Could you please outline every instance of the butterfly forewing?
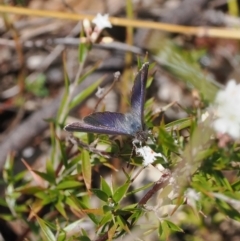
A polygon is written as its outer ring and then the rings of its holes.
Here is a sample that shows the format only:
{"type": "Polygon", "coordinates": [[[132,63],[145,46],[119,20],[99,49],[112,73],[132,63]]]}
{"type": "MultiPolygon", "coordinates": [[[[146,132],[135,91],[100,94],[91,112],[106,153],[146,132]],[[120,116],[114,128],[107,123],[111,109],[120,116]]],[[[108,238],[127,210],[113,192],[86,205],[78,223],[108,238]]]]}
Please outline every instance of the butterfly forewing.
{"type": "Polygon", "coordinates": [[[134,84],[132,89],[131,104],[131,112],[134,116],[140,123],[143,130],[144,116],[144,111],[145,93],[146,85],[148,73],[149,63],[147,62],[146,64],[145,62],[135,78],[134,84]]]}
{"type": "Polygon", "coordinates": [[[111,112],[96,112],[84,118],[84,122],[87,124],[88,124],[100,127],[105,127],[114,130],[114,132],[120,132],[127,135],[131,133],[128,127],[129,123],[129,121],[126,115],[121,113],[111,112]]]}

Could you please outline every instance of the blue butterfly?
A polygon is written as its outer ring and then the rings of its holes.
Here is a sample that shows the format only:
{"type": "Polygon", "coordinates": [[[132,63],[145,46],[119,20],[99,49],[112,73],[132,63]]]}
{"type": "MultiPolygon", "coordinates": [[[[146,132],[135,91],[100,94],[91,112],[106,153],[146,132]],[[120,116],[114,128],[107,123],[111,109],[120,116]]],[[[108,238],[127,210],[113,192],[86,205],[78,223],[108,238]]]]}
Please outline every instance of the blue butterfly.
{"type": "Polygon", "coordinates": [[[146,142],[148,135],[148,131],[145,130],[144,117],[144,111],[145,93],[146,85],[148,74],[149,63],[147,62],[142,65],[142,67],[135,78],[134,83],[132,90],[131,103],[131,108],[130,112],[124,114],[115,112],[96,112],[91,114],[87,116],[80,122],[75,122],[65,126],[65,130],[72,132],[83,132],[104,134],[115,135],[125,135],[133,137],[135,142],[146,142]]]}

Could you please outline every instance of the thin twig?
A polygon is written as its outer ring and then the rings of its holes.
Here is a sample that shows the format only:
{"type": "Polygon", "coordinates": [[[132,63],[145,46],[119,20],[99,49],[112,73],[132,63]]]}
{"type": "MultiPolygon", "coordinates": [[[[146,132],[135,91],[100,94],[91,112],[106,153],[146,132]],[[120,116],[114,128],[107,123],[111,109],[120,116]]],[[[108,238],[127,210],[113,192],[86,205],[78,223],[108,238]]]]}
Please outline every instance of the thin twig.
{"type": "Polygon", "coordinates": [[[108,238],[108,234],[106,231],[106,233],[96,239],[95,241],[106,241],[108,238]]]}
{"type": "MultiPolygon", "coordinates": [[[[33,40],[29,40],[23,41],[21,39],[23,47],[28,48],[42,48],[47,46],[45,45],[54,45],[58,44],[68,46],[79,46],[80,43],[85,42],[86,42],[86,38],[76,38],[68,37],[68,36],[64,38],[53,38],[33,40]]],[[[144,53],[141,48],[134,46],[129,45],[124,43],[114,41],[109,43],[105,43],[93,44],[92,46],[93,48],[97,48],[109,50],[118,50],[126,52],[130,52],[138,55],[142,55],[144,53]]],[[[0,38],[0,45],[7,46],[11,48],[15,48],[15,45],[13,40],[6,39],[2,38],[0,38]]]]}
{"type": "Polygon", "coordinates": [[[94,111],[94,113],[97,109],[99,104],[105,97],[113,88],[117,81],[119,80],[120,74],[116,74],[115,72],[114,76],[114,80],[109,88],[104,94],[102,97],[100,97],[95,106],[94,111]]]}
{"type": "Polygon", "coordinates": [[[148,200],[158,191],[162,188],[166,186],[168,183],[171,176],[171,174],[170,170],[166,169],[165,168],[164,172],[160,178],[154,185],[144,196],[139,202],[138,205],[141,206],[147,203],[148,200]]]}
{"type": "MultiPolygon", "coordinates": [[[[113,25],[119,26],[140,28],[155,29],[173,33],[183,34],[188,35],[192,35],[204,37],[212,37],[221,38],[236,39],[240,39],[240,31],[238,31],[234,28],[213,28],[202,26],[204,27],[192,27],[174,24],[162,23],[158,22],[144,21],[139,20],[118,18],[114,17],[110,17],[109,20],[113,25]]],[[[49,17],[62,19],[79,21],[80,20],[87,19],[91,20],[95,17],[94,15],[82,14],[65,13],[61,12],[41,10],[32,9],[16,7],[0,5],[0,12],[8,13],[12,13],[21,15],[34,16],[49,17]]]]}

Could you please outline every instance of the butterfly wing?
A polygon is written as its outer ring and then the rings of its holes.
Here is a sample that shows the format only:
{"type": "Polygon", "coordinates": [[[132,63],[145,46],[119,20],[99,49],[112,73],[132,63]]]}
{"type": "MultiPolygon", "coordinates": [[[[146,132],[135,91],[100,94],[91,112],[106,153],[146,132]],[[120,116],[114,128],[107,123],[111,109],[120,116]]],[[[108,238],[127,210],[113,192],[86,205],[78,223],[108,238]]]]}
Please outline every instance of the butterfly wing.
{"type": "Polygon", "coordinates": [[[76,131],[83,132],[97,133],[102,134],[119,135],[132,135],[131,125],[130,124],[128,116],[124,114],[113,112],[97,112],[85,117],[82,122],[78,122],[72,123],[66,126],[65,130],[72,132],[76,131]]]}
{"type": "Polygon", "coordinates": [[[131,104],[131,113],[134,117],[136,121],[140,121],[139,122],[138,124],[141,126],[141,130],[143,130],[144,126],[144,118],[143,114],[144,112],[145,92],[147,79],[148,73],[149,63],[147,62],[145,63],[144,63],[142,67],[138,73],[135,78],[134,84],[132,89],[131,104]]]}
{"type": "Polygon", "coordinates": [[[138,132],[143,130],[144,126],[143,117],[143,113],[145,97],[145,90],[148,72],[149,63],[145,63],[137,75],[135,79],[134,84],[132,89],[131,106],[131,112],[125,114],[113,112],[97,112],[90,115],[84,118],[82,122],[77,122],[70,124],[65,127],[65,130],[72,132],[76,131],[83,132],[97,133],[101,134],[120,135],[128,135],[135,136],[138,132]]]}

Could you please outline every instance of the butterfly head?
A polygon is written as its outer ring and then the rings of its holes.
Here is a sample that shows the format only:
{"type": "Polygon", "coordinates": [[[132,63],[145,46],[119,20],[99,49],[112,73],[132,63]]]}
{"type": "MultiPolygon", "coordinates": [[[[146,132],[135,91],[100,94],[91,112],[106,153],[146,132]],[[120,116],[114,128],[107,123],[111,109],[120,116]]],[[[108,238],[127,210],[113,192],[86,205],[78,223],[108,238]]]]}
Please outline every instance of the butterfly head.
{"type": "Polygon", "coordinates": [[[137,143],[137,142],[141,143],[145,143],[147,141],[149,134],[150,133],[146,130],[141,130],[135,133],[135,137],[134,142],[137,143]]]}

